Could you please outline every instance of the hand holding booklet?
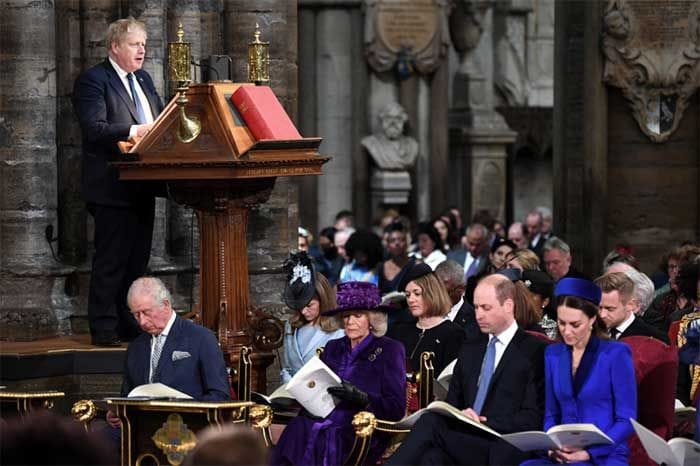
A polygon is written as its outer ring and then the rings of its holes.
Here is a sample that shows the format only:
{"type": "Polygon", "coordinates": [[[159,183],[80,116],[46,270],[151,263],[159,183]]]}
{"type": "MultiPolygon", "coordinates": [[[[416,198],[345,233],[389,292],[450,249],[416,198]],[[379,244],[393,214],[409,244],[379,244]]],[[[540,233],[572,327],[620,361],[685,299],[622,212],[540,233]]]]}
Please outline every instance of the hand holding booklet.
{"type": "Polygon", "coordinates": [[[428,412],[433,412],[445,416],[453,418],[462,422],[469,426],[483,431],[497,437],[502,437],[499,433],[484,424],[475,421],[466,416],[463,412],[450,404],[442,401],[433,401],[426,407],[404,418],[396,423],[395,427],[402,429],[411,428],[418,420],[422,415],[428,412]]]}
{"type": "Polygon", "coordinates": [[[695,466],[700,464],[700,444],[692,440],[680,437],[671,439],[667,442],[655,433],[642,425],[633,419],[630,419],[633,427],[638,436],[640,442],[651,459],[658,464],[664,464],[667,466],[695,466]]]}
{"type": "Polygon", "coordinates": [[[563,448],[571,448],[584,449],[594,445],[611,445],[615,442],[593,424],[562,424],[550,428],[547,432],[533,431],[527,431],[502,435],[502,439],[523,451],[553,450],[563,448]]]}
{"type": "Polygon", "coordinates": [[[327,388],[341,385],[341,379],[318,357],[314,356],[296,373],[286,385],[286,390],[290,394],[311,414],[318,417],[325,417],[329,415],[335,407],[337,402],[332,395],[327,392],[327,388]]]}

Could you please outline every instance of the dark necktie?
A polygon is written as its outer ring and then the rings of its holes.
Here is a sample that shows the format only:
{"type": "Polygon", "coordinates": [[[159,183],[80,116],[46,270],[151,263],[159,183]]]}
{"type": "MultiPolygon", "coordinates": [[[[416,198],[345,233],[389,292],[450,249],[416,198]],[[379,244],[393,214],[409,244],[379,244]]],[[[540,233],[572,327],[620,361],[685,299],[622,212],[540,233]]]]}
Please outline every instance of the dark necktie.
{"type": "Polygon", "coordinates": [[[611,330],[610,328],[610,336],[613,340],[617,340],[621,332],[616,328],[612,328],[611,330]]]}
{"type": "Polygon", "coordinates": [[[140,124],[146,124],[146,118],[145,113],[137,94],[135,85],[134,81],[134,77],[133,73],[128,73],[127,76],[128,80],[133,101],[135,105],[137,118],[137,122],[140,124]]]}
{"type": "Polygon", "coordinates": [[[498,341],[497,337],[493,336],[488,343],[482,365],[478,383],[478,389],[473,406],[473,410],[478,414],[480,414],[483,407],[495,366],[495,355],[496,357],[495,345],[498,341]]]}

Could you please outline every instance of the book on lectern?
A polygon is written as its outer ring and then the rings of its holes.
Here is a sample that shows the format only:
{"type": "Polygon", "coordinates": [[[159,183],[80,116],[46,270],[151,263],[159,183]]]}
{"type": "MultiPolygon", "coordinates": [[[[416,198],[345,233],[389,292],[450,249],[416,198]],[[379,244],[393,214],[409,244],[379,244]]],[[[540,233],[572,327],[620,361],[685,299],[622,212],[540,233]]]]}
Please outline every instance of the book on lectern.
{"type": "Polygon", "coordinates": [[[279,140],[290,140],[303,139],[270,87],[266,86],[241,86],[231,95],[231,100],[245,122],[252,135],[258,140],[268,139],[279,140]]]}
{"type": "Polygon", "coordinates": [[[129,399],[140,399],[144,400],[163,399],[193,399],[189,394],[184,393],[162,383],[151,383],[137,386],[130,391],[126,397],[113,397],[108,399],[124,400],[129,399]]]}
{"type": "Polygon", "coordinates": [[[630,419],[633,427],[638,436],[640,442],[651,459],[658,464],[664,464],[667,466],[695,466],[700,464],[700,444],[692,440],[685,438],[675,438],[671,439],[667,442],[655,433],[642,425],[633,419],[630,419]]]}

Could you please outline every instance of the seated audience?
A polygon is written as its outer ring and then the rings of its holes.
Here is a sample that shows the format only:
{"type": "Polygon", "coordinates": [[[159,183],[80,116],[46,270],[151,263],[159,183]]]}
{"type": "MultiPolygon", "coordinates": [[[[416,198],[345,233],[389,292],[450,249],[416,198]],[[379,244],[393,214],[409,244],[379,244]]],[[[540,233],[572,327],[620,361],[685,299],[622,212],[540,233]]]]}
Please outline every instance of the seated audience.
{"type": "Polygon", "coordinates": [[[316,270],[322,274],[328,279],[329,283],[333,286],[337,283],[340,272],[345,263],[344,258],[339,254],[334,242],[337,231],[334,227],[327,227],[320,231],[319,240],[320,253],[314,256],[314,260],[316,265],[316,270]]]}
{"type": "Polygon", "coordinates": [[[464,336],[464,331],[459,325],[445,318],[451,307],[451,302],[443,284],[428,265],[420,263],[413,266],[408,272],[399,286],[399,290],[405,292],[408,306],[410,313],[419,320],[414,323],[402,322],[394,324],[388,334],[392,338],[401,342],[404,346],[407,357],[407,368],[409,372],[417,372],[420,368],[420,357],[423,352],[428,351],[435,353],[433,364],[436,373],[439,374],[446,365],[456,358],[464,336]]]}
{"type": "MultiPolygon", "coordinates": [[[[546,343],[518,328],[514,315],[515,285],[504,275],[491,275],[481,280],[475,291],[475,312],[482,336],[476,340],[464,342],[450,384],[447,401],[473,420],[484,424],[500,433],[510,433],[541,428],[544,405],[544,379],[543,356],[546,343]]],[[[462,422],[433,413],[426,413],[419,419],[394,455],[384,464],[397,465],[505,465],[517,464],[526,458],[525,454],[501,440],[481,435],[466,427],[462,422]]]]}
{"type": "Polygon", "coordinates": [[[313,237],[309,231],[305,228],[298,226],[298,250],[303,251],[309,253],[313,237]]]}
{"type": "Polygon", "coordinates": [[[421,222],[416,227],[415,237],[417,242],[417,250],[413,254],[416,259],[430,266],[433,270],[442,262],[447,259],[443,249],[443,244],[435,227],[430,222],[421,222]]]}
{"type": "Polygon", "coordinates": [[[534,301],[536,306],[540,309],[539,315],[548,317],[552,322],[556,317],[556,311],[553,307],[553,302],[554,282],[548,274],[539,270],[524,270],[522,273],[522,279],[531,297],[534,301]]]}
{"type": "Polygon", "coordinates": [[[528,248],[529,243],[529,239],[527,233],[527,229],[525,225],[521,222],[515,222],[508,227],[507,238],[511,241],[516,245],[518,249],[523,249],[528,248]]]}
{"type": "Polygon", "coordinates": [[[266,466],[268,451],[259,432],[255,431],[247,425],[227,424],[222,426],[211,426],[198,433],[198,440],[194,449],[188,453],[181,466],[266,466]]]}
{"type": "Polygon", "coordinates": [[[583,465],[627,465],[630,452],[627,442],[633,431],[629,418],[636,418],[636,382],[631,351],[626,344],[604,338],[605,331],[598,316],[598,308],[601,298],[601,289],[591,281],[575,278],[564,278],[556,285],[557,315],[559,329],[563,342],[551,345],[546,350],[545,361],[546,399],[543,431],[557,425],[571,423],[592,423],[612,439],[615,444],[595,446],[585,449],[566,447],[549,451],[547,458],[525,462],[527,466],[561,463],[569,463],[583,465]]]}
{"type": "Polygon", "coordinates": [[[385,229],[385,233],[387,240],[387,251],[390,258],[379,264],[378,272],[379,278],[379,286],[381,294],[384,295],[393,291],[397,291],[400,281],[410,268],[415,262],[415,258],[409,257],[408,250],[407,230],[402,223],[395,222],[388,225],[385,229]]]}
{"type": "MultiPolygon", "coordinates": [[[[386,312],[390,309],[380,305],[379,289],[374,284],[363,282],[346,282],[338,285],[337,294],[338,308],[324,312],[323,316],[339,316],[346,333],[345,337],[328,342],[320,358],[342,379],[342,386],[328,388],[329,393],[339,400],[339,404],[325,419],[315,418],[304,411],[291,422],[283,432],[272,454],[271,465],[341,465],[353,446],[354,432],[351,424],[353,416],[361,410],[372,412],[381,419],[399,420],[405,412],[406,374],[404,349],[400,343],[383,336],[386,330],[386,312]]],[[[367,458],[367,464],[374,464],[387,445],[388,437],[374,434],[367,458]]]]}
{"type": "Polygon", "coordinates": [[[356,230],[350,237],[345,245],[345,249],[347,258],[350,262],[344,266],[340,273],[339,282],[358,281],[369,282],[377,285],[379,280],[377,273],[377,266],[383,258],[383,249],[380,238],[372,232],[364,230],[356,230]]]}
{"type": "Polygon", "coordinates": [[[284,265],[287,275],[287,279],[283,296],[284,303],[295,312],[285,324],[284,343],[284,357],[281,363],[281,383],[287,383],[297,371],[316,354],[316,349],[324,347],[329,340],[344,337],[344,331],[338,328],[336,319],[321,316],[321,312],[336,308],[335,292],[323,275],[313,271],[311,261],[305,253],[291,254],[284,265]]]}
{"type": "MultiPolygon", "coordinates": [[[[137,386],[152,383],[161,383],[189,395],[196,400],[205,401],[225,401],[230,399],[230,386],[224,358],[215,335],[212,331],[189,320],[178,317],[172,308],[170,293],[160,279],[153,277],[142,277],[133,282],[127,293],[127,303],[135,319],[143,333],[130,343],[127,349],[121,395],[125,396],[137,386]]],[[[107,411],[107,421],[111,426],[118,427],[121,423],[119,419],[112,411],[107,411]]]]}
{"type": "MultiPolygon", "coordinates": [[[[640,303],[635,294],[635,284],[625,273],[619,272],[605,274],[594,281],[602,291],[602,296],[599,308],[599,316],[610,337],[615,340],[630,336],[646,336],[653,337],[668,344],[668,335],[648,324],[636,315],[640,308],[640,303]]],[[[653,292],[653,285],[651,291],[653,292]]]]}
{"type": "Polygon", "coordinates": [[[453,244],[453,240],[454,234],[452,229],[451,224],[446,218],[438,217],[433,220],[433,225],[437,231],[443,244],[445,252],[451,250],[451,244],[453,244]]]}
{"type": "Polygon", "coordinates": [[[478,338],[481,334],[475,316],[473,305],[466,300],[465,295],[464,270],[461,265],[451,260],[448,260],[438,265],[435,271],[436,275],[444,285],[446,289],[452,305],[448,313],[445,318],[452,321],[463,329],[465,333],[465,339],[469,339],[478,338]]]}
{"type": "Polygon", "coordinates": [[[567,243],[557,237],[554,236],[547,239],[543,245],[543,254],[545,271],[557,282],[563,278],[577,278],[588,279],[585,275],[575,269],[572,265],[572,258],[571,249],[567,243]]]}
{"type": "MultiPolygon", "coordinates": [[[[465,299],[471,304],[473,304],[473,294],[477,284],[482,278],[506,267],[506,259],[509,253],[516,249],[515,245],[512,241],[496,236],[495,236],[491,245],[488,257],[488,264],[480,272],[467,278],[465,293],[465,299]]],[[[524,250],[530,253],[530,250],[524,250]]]]}

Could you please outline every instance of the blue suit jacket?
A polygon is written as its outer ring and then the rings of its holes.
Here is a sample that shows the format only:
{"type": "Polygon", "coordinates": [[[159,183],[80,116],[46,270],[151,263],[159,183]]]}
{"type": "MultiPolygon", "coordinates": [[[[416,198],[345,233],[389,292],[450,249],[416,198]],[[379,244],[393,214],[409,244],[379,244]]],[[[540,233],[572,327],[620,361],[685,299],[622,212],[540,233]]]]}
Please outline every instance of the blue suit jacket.
{"type": "MultiPolygon", "coordinates": [[[[82,197],[88,203],[117,206],[127,206],[138,201],[153,188],[140,183],[118,181],[118,169],[107,165],[121,155],[116,142],[128,140],[130,126],[137,124],[135,105],[124,85],[109,61],[105,60],[82,73],[76,80],[73,93],[73,105],[82,130],[82,147],[83,151],[82,170],[82,197]]],[[[133,73],[149,102],[154,118],[162,111],[163,105],[149,74],[141,69],[133,73]]]]}
{"type": "Polygon", "coordinates": [[[627,441],[633,430],[629,418],[636,418],[637,399],[636,382],[631,351],[624,343],[592,337],[577,370],[576,377],[572,377],[571,361],[572,349],[563,343],[551,345],[547,348],[545,355],[545,373],[546,389],[544,430],[559,424],[576,423],[593,423],[616,443],[610,446],[598,446],[587,449],[593,464],[627,464],[629,453],[627,441]]]}
{"type": "MultiPolygon", "coordinates": [[[[159,382],[192,396],[195,400],[218,401],[230,400],[230,394],[228,377],[223,356],[215,336],[211,331],[188,320],[176,317],[168,335],[159,360],[153,382],[159,382]],[[187,353],[191,356],[173,360],[173,351],[178,351],[181,355],[187,353]]],[[[148,383],[151,349],[151,334],[141,334],[128,346],[122,390],[122,396],[126,396],[134,387],[148,383]]]]}

